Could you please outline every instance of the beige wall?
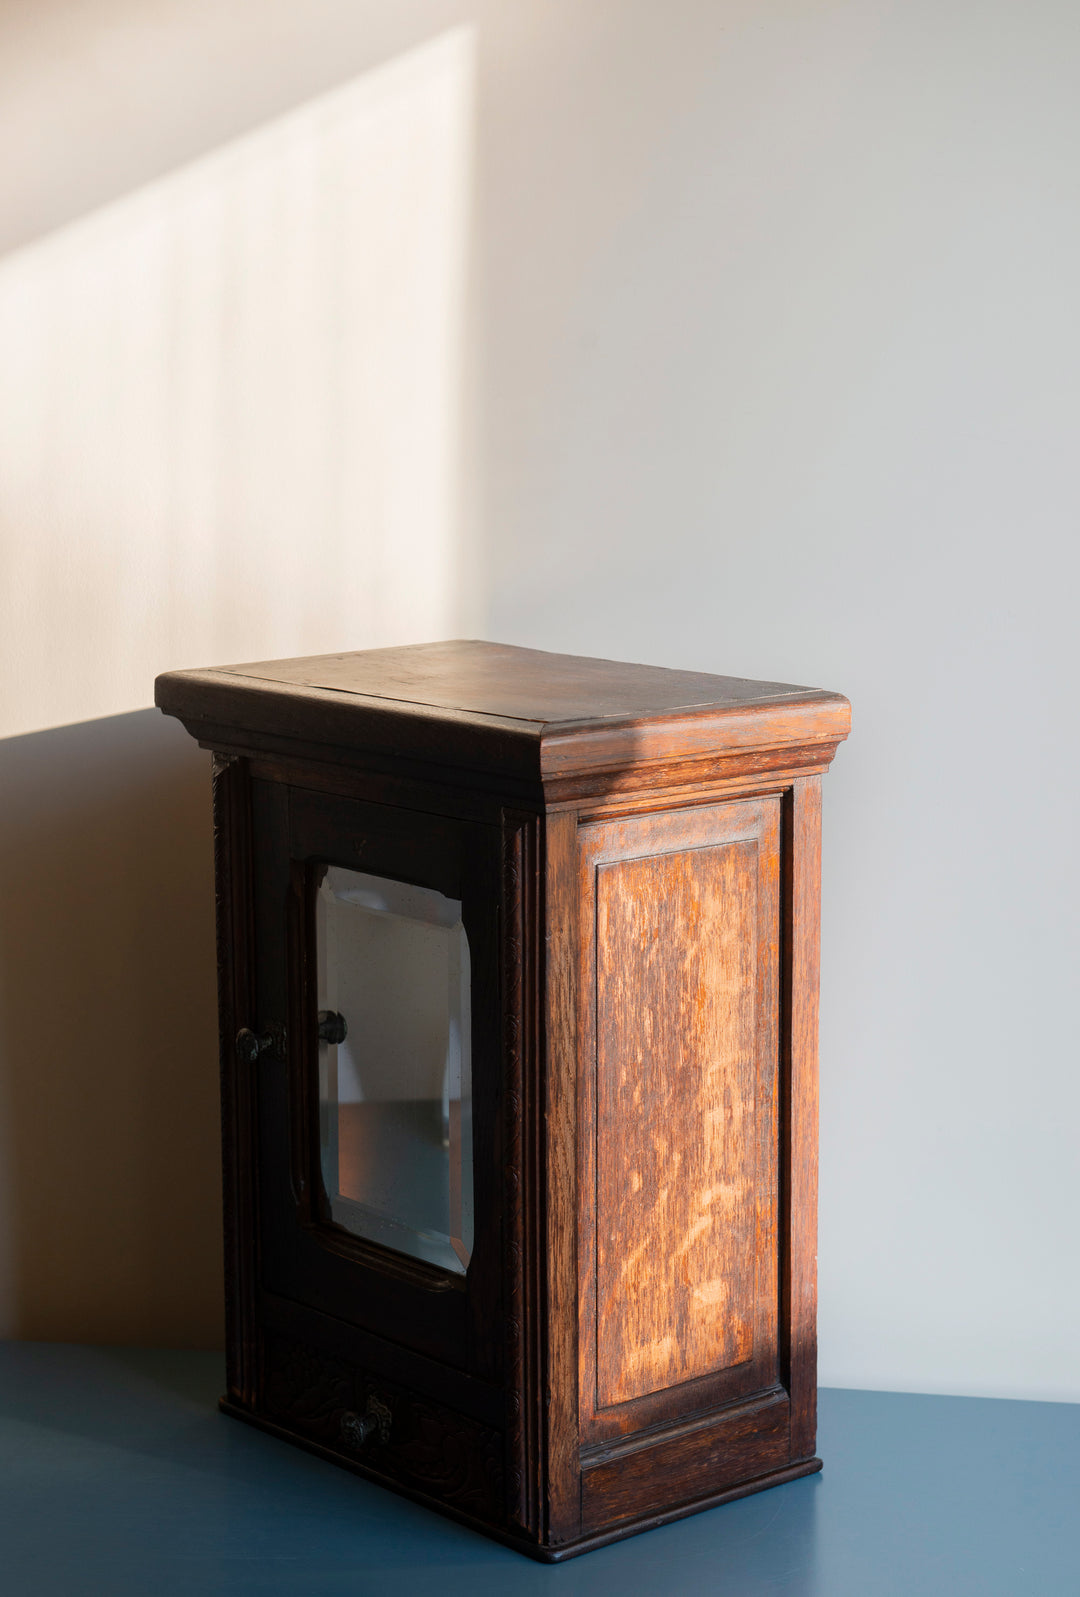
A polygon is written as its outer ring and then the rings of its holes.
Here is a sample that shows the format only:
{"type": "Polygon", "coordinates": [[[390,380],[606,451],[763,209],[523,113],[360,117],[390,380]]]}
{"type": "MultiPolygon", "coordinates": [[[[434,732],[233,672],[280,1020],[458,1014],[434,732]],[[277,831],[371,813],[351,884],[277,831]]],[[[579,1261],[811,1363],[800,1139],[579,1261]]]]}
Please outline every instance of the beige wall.
{"type": "Polygon", "coordinates": [[[1077,963],[1075,632],[1080,243],[1074,153],[1080,145],[1080,10],[1062,0],[588,0],[37,0],[0,5],[0,149],[0,301],[10,372],[0,362],[0,736],[4,811],[2,929],[0,1264],[10,1334],[207,1343],[220,1334],[205,761],[179,731],[140,714],[160,667],[471,631],[515,642],[817,684],[851,694],[856,728],[827,782],[822,1022],[821,1365],[833,1384],[1078,1398],[1075,1133],[1080,1100],[1071,1000],[1077,963]],[[75,1052],[40,1054],[49,992],[89,1017],[75,1052]],[[175,1020],[150,1072],[129,993],[175,1020]],[[67,1201],[56,1161],[92,1178],[67,1201]],[[95,891],[80,901],[70,868],[84,856],[95,891]]]}
{"type": "Polygon", "coordinates": [[[154,1345],[219,1346],[222,1330],[213,935],[212,853],[207,811],[208,760],[175,722],[146,711],[6,740],[0,749],[0,1325],[8,1336],[154,1345]]]}

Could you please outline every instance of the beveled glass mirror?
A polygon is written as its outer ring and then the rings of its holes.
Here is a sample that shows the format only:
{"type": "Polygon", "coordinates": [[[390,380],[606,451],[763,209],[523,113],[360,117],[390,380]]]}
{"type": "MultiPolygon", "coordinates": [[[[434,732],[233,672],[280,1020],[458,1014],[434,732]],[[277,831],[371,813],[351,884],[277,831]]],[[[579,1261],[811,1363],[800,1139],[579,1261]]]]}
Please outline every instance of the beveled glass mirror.
{"type": "Polygon", "coordinates": [[[322,868],[316,898],[319,1035],[319,1099],[321,1171],[332,1221],[350,1233],[460,1274],[467,1269],[473,1243],[473,1183],[469,947],[459,902],[436,891],[331,865],[322,868]]]}

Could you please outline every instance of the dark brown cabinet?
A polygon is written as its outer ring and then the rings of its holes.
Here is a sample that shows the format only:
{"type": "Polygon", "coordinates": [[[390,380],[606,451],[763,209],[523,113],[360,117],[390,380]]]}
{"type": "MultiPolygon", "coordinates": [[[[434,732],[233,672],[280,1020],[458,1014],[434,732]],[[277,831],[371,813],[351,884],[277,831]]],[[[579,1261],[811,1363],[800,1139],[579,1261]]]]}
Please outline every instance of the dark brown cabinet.
{"type": "Polygon", "coordinates": [[[463,642],[165,674],[156,699],[214,753],[228,1318],[228,1410],[548,1560],[819,1468],[815,1447],[816,1038],[820,779],[850,723],[847,700],[823,691],[463,642]]]}

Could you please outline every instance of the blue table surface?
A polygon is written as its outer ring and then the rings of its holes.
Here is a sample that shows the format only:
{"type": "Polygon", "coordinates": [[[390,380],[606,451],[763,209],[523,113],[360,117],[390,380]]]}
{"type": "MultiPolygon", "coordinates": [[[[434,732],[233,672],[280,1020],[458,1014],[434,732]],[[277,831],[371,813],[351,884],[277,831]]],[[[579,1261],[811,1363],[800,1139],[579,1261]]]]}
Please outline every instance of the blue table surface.
{"type": "Polygon", "coordinates": [[[541,1566],[432,1513],[216,1412],[223,1365],[214,1354],[0,1343],[0,1592],[6,1597],[256,1594],[325,1597],[340,1594],[555,1594],[559,1597],[652,1594],[797,1594],[801,1597],[998,1597],[1080,1597],[1080,1405],[831,1390],[821,1392],[819,1443],[825,1471],[554,1566],[541,1566]]]}

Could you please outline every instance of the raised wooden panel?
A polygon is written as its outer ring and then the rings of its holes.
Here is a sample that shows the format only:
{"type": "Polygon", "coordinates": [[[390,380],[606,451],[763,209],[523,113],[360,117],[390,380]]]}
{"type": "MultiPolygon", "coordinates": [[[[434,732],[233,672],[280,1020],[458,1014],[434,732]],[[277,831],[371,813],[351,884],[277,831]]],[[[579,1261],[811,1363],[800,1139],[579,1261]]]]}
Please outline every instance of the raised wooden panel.
{"type": "Polygon", "coordinates": [[[753,1346],[756,1223],[754,1117],[758,844],[756,839],[600,865],[596,890],[597,980],[597,1400],[600,1407],[619,1403],[750,1359],[753,1346]]]}
{"type": "Polygon", "coordinates": [[[778,1380],[780,1263],[778,1251],[779,1138],[780,800],[768,797],[590,824],[580,828],[582,963],[587,995],[581,1009],[579,1284],[581,1440],[586,1449],[771,1389],[778,1380]]]}

